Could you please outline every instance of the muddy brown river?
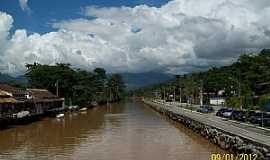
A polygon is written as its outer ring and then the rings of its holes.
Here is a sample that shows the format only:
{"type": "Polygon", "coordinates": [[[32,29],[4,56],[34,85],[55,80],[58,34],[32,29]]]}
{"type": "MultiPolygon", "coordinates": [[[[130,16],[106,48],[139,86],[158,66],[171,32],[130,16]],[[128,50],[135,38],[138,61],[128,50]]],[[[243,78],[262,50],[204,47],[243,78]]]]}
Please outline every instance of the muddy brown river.
{"type": "Polygon", "coordinates": [[[66,113],[64,118],[60,119],[54,118],[48,118],[26,125],[17,126],[4,130],[0,130],[0,159],[36,160],[153,160],[208,160],[212,153],[223,153],[223,151],[200,136],[194,133],[180,124],[175,123],[158,114],[147,106],[139,102],[126,102],[105,106],[97,107],[86,112],[70,113],[66,113]]]}

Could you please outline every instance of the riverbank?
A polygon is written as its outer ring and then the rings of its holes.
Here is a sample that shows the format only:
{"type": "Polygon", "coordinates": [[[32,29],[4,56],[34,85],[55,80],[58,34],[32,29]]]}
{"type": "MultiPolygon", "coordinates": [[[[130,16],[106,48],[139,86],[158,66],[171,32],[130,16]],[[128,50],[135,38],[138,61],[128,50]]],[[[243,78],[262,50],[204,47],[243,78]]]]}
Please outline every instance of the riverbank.
{"type": "Polygon", "coordinates": [[[124,101],[122,102],[100,106],[87,110],[87,112],[75,112],[67,113],[64,117],[59,119],[55,118],[45,118],[38,122],[23,126],[17,126],[6,130],[0,131],[0,160],[9,159],[32,160],[40,159],[69,160],[77,159],[120,160],[199,160],[209,160],[212,153],[224,153],[223,150],[197,135],[184,126],[176,123],[169,122],[143,103],[135,101],[124,101]]]}
{"type": "Polygon", "coordinates": [[[41,121],[44,119],[49,118],[56,119],[60,119],[70,113],[85,113],[87,110],[95,108],[95,107],[104,106],[104,104],[99,104],[95,103],[84,107],[74,106],[65,106],[60,110],[56,110],[48,112],[44,112],[43,114],[33,115],[35,114],[30,114],[26,116],[21,118],[17,118],[12,116],[10,116],[4,119],[0,119],[0,131],[22,125],[29,125],[32,123],[36,122],[41,121]]]}
{"type": "Polygon", "coordinates": [[[255,154],[259,157],[256,159],[270,159],[270,136],[268,135],[259,133],[255,131],[247,130],[246,129],[231,125],[225,121],[212,116],[209,116],[195,112],[190,111],[173,105],[160,103],[157,101],[150,100],[148,99],[144,99],[143,102],[151,107],[158,112],[167,116],[171,119],[178,122],[183,124],[194,131],[207,139],[211,142],[232,153],[243,154],[241,153],[250,154],[255,154]]]}

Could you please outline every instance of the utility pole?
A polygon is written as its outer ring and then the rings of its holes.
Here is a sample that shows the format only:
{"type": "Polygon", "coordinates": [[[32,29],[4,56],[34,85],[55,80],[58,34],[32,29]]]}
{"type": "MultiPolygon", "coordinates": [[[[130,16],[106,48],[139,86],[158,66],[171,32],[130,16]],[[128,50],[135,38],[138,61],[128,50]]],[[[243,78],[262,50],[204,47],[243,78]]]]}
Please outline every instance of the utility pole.
{"type": "MultiPolygon", "coordinates": [[[[107,99],[106,97],[107,101],[107,106],[109,104],[109,100],[107,95],[107,99]]],[[[106,90],[107,94],[108,94],[109,88],[106,88],[107,92],[106,90]]],[[[110,94],[110,93],[109,92],[109,94],[110,94]]]]}
{"type": "MultiPolygon", "coordinates": [[[[179,97],[179,101],[181,107],[182,101],[182,81],[181,80],[185,78],[183,75],[176,75],[176,76],[178,83],[179,97]]],[[[187,105],[190,104],[191,106],[191,102],[192,96],[193,95],[188,96],[187,103],[187,105]]],[[[193,89],[190,89],[192,93],[194,93],[193,89]]],[[[193,82],[193,77],[192,79],[192,84],[193,82]]]]}
{"type": "Polygon", "coordinates": [[[201,80],[200,94],[200,106],[203,106],[203,81],[201,80]]]}
{"type": "Polygon", "coordinates": [[[174,103],[176,99],[175,97],[176,93],[175,95],[175,87],[173,87],[174,91],[174,103]]]}
{"type": "Polygon", "coordinates": [[[191,76],[192,86],[192,91],[191,96],[190,105],[191,107],[194,100],[194,94],[195,86],[193,78],[193,76],[191,76]]]}
{"type": "Polygon", "coordinates": [[[179,102],[181,106],[182,101],[181,96],[183,95],[181,94],[182,90],[180,86],[179,91],[179,102]]]}
{"type": "Polygon", "coordinates": [[[58,85],[59,81],[57,79],[56,84],[56,92],[57,98],[59,95],[59,89],[58,85]]]}
{"type": "Polygon", "coordinates": [[[263,128],[264,126],[264,121],[263,123],[264,115],[263,117],[264,112],[261,112],[261,117],[262,121],[261,124],[263,128]]]}
{"type": "Polygon", "coordinates": [[[241,81],[240,68],[238,71],[238,93],[240,104],[240,109],[242,110],[243,109],[242,104],[241,90],[241,81]]]}
{"type": "Polygon", "coordinates": [[[164,87],[163,91],[164,93],[163,100],[164,104],[165,102],[166,94],[165,96],[166,92],[165,88],[164,87]]]}
{"type": "Polygon", "coordinates": [[[109,100],[110,103],[112,101],[111,88],[110,86],[109,88],[109,98],[110,102],[109,100]]]}
{"type": "Polygon", "coordinates": [[[180,75],[179,74],[178,78],[179,92],[179,100],[180,106],[182,102],[181,95],[182,90],[181,89],[180,79],[180,75]]]}

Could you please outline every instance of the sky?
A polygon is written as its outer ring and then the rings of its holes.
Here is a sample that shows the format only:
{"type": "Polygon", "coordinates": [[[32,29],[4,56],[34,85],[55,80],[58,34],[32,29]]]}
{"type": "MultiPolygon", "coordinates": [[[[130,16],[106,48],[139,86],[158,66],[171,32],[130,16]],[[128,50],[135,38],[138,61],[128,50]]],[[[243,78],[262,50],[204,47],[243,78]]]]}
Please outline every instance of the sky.
{"type": "Polygon", "coordinates": [[[23,74],[26,70],[25,64],[37,62],[42,64],[69,63],[74,67],[89,70],[99,67],[103,67],[109,72],[127,72],[136,73],[152,71],[157,71],[178,74],[204,70],[214,66],[221,66],[230,64],[236,60],[241,53],[255,52],[270,47],[270,0],[264,0],[255,1],[251,0],[144,0],[45,0],[0,0],[0,72],[15,75],[23,74]]]}

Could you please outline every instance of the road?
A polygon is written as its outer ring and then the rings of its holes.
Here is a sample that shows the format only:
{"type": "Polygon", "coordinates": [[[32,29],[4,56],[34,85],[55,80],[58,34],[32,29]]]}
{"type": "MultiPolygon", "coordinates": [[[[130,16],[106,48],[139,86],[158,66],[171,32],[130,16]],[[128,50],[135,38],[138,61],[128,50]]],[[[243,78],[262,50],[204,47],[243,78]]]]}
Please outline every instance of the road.
{"type": "Polygon", "coordinates": [[[267,146],[270,147],[270,132],[266,130],[254,127],[254,126],[237,122],[228,120],[215,116],[212,114],[204,114],[194,111],[189,110],[178,106],[174,103],[165,103],[165,104],[160,101],[155,100],[155,101],[150,102],[155,105],[157,105],[175,113],[178,114],[188,117],[196,121],[198,121],[202,123],[219,129],[224,131],[247,139],[267,146]]]}

